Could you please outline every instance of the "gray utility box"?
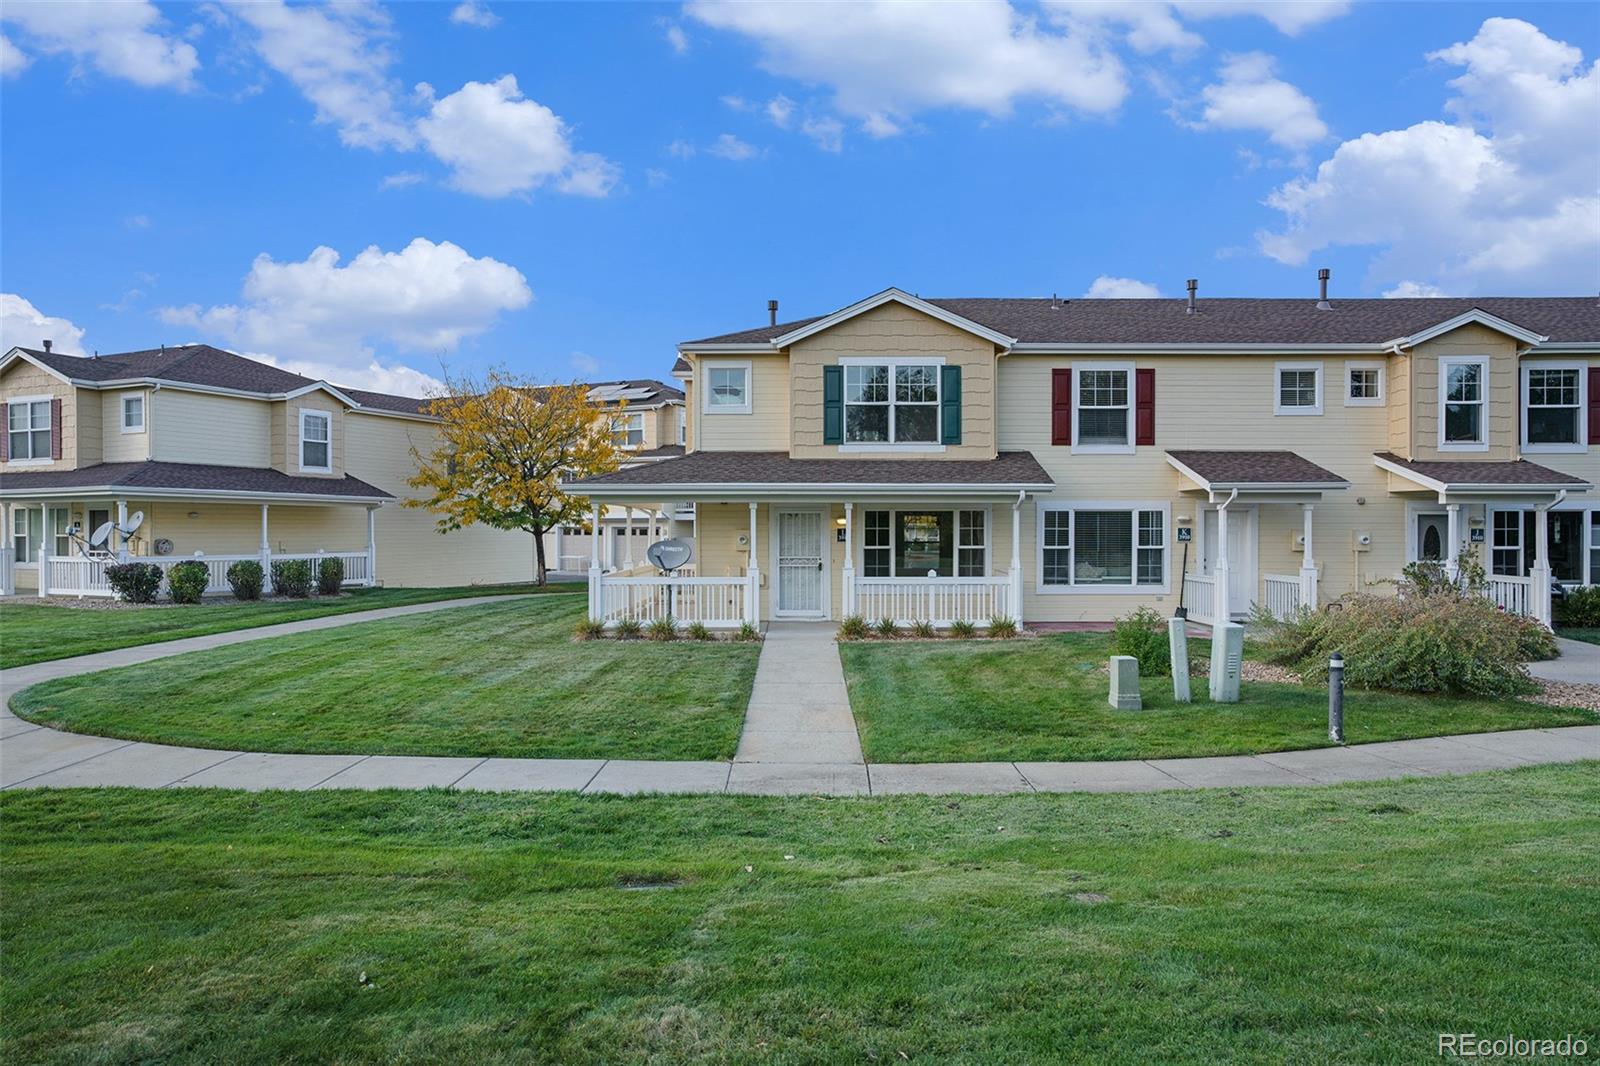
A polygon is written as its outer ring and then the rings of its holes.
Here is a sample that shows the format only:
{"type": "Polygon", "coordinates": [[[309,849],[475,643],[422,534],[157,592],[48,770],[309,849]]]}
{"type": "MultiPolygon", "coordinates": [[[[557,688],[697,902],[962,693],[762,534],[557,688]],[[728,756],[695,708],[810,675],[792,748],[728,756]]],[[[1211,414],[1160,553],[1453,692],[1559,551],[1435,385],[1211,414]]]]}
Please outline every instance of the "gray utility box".
{"type": "Polygon", "coordinates": [[[1110,681],[1109,703],[1113,708],[1121,710],[1142,710],[1142,701],[1139,685],[1139,664],[1136,657],[1123,655],[1110,657],[1109,665],[1110,681]]]}
{"type": "Polygon", "coordinates": [[[1242,660],[1243,626],[1229,622],[1213,627],[1209,682],[1210,699],[1215,702],[1239,702],[1242,660]]]}

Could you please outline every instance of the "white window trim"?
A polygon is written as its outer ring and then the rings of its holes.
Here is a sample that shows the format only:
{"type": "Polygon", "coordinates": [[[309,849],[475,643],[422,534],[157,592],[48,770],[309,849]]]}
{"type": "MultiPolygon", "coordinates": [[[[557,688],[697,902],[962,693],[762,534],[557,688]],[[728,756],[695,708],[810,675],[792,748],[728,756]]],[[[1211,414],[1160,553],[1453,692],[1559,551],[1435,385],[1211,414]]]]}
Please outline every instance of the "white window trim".
{"type": "MultiPolygon", "coordinates": [[[[888,387],[892,395],[889,403],[891,424],[893,420],[894,369],[899,366],[935,366],[941,368],[941,372],[935,375],[936,399],[933,405],[935,409],[935,439],[929,442],[850,442],[845,439],[848,402],[841,393],[841,444],[836,447],[841,453],[905,452],[943,453],[947,447],[941,443],[943,438],[942,415],[943,410],[942,369],[947,360],[942,356],[920,357],[841,357],[837,364],[842,368],[850,366],[886,366],[890,371],[888,387]]],[[[847,388],[841,375],[841,388],[847,388]]]]}
{"type": "Polygon", "coordinates": [[[992,506],[987,504],[911,506],[877,506],[860,504],[856,520],[858,531],[852,537],[852,564],[859,580],[883,581],[928,580],[925,574],[895,574],[895,535],[898,515],[904,513],[951,513],[955,541],[952,551],[956,575],[932,579],[938,581],[961,580],[976,581],[994,576],[994,535],[992,506]],[[891,573],[887,576],[867,578],[865,574],[865,553],[867,549],[865,533],[865,514],[869,511],[886,511],[889,515],[889,564],[891,573]],[[960,515],[962,511],[981,511],[984,517],[983,576],[963,578],[959,576],[961,543],[960,530],[960,515]]]}
{"type": "Polygon", "coordinates": [[[1321,416],[1324,412],[1324,362],[1278,362],[1274,364],[1273,380],[1272,384],[1274,415],[1279,416],[1321,416]],[[1310,407],[1298,406],[1286,407],[1282,404],[1281,377],[1284,371],[1308,371],[1315,371],[1315,404],[1310,407]]]}
{"type": "MultiPolygon", "coordinates": [[[[7,467],[23,467],[48,465],[56,461],[50,456],[17,459],[11,455],[9,444],[10,422],[10,410],[11,405],[28,404],[44,401],[53,401],[57,397],[47,394],[7,397],[5,401],[5,431],[8,435],[7,442],[7,467]]],[[[47,429],[54,430],[53,421],[54,413],[52,408],[50,414],[53,423],[47,429]]]]}
{"type": "Polygon", "coordinates": [[[332,412],[303,408],[300,411],[299,428],[299,440],[297,452],[298,468],[301,472],[332,473],[333,441],[332,412]],[[328,457],[328,464],[324,466],[307,466],[304,462],[306,438],[306,426],[308,418],[319,417],[325,419],[328,427],[326,444],[328,457]]]}
{"type": "Polygon", "coordinates": [[[643,449],[645,441],[645,429],[644,412],[624,412],[614,416],[611,421],[612,437],[619,435],[625,436],[633,431],[633,423],[636,419],[640,437],[639,444],[624,443],[614,445],[619,448],[630,451],[643,449]]]}
{"type": "Polygon", "coordinates": [[[687,438],[687,408],[682,405],[675,406],[677,425],[676,443],[680,446],[686,446],[687,438]]]}
{"type": "Polygon", "coordinates": [[[1589,366],[1585,362],[1567,361],[1557,362],[1536,361],[1525,363],[1520,369],[1520,418],[1521,451],[1528,453],[1583,453],[1589,449],[1587,407],[1589,366]],[[1578,370],[1576,418],[1578,443],[1572,444],[1530,443],[1528,437],[1529,430],[1530,374],[1531,370],[1578,370]]]}
{"type": "Polygon", "coordinates": [[[1134,454],[1136,450],[1135,439],[1136,406],[1137,402],[1134,364],[1130,362],[1090,362],[1072,364],[1072,399],[1071,454],[1134,454]],[[1082,408],[1080,386],[1080,374],[1085,371],[1121,371],[1127,374],[1127,399],[1125,429],[1127,440],[1126,444],[1079,444],[1079,415],[1082,408]]]}
{"type": "MultiPolygon", "coordinates": [[[[1546,515],[1555,512],[1576,512],[1580,514],[1580,534],[1583,539],[1580,551],[1584,579],[1577,582],[1561,582],[1566,588],[1573,588],[1600,585],[1600,572],[1590,566],[1592,548],[1588,539],[1594,514],[1600,513],[1600,508],[1591,501],[1575,501],[1569,500],[1545,510],[1546,515]]],[[[1509,502],[1485,505],[1486,551],[1483,560],[1487,572],[1493,577],[1492,560],[1494,517],[1497,512],[1524,514],[1539,509],[1533,504],[1509,502]]],[[[1530,553],[1536,550],[1536,541],[1520,542],[1527,539],[1519,532],[1519,566],[1528,567],[1530,553]]]]}
{"type": "Polygon", "coordinates": [[[1487,451],[1489,447],[1489,436],[1490,359],[1486,356],[1443,356],[1438,361],[1438,373],[1436,389],[1438,395],[1436,411],[1437,423],[1437,447],[1439,451],[1473,452],[1487,451]],[[1453,366],[1478,364],[1482,369],[1480,381],[1480,406],[1481,410],[1480,427],[1482,440],[1478,442],[1447,442],[1445,436],[1448,370],[1453,366]]]}
{"type": "MultiPolygon", "coordinates": [[[[1036,508],[1035,565],[1035,592],[1040,595],[1070,595],[1157,596],[1170,594],[1173,553],[1175,538],[1170,502],[1157,500],[1064,500],[1048,501],[1040,499],[1036,508]],[[1045,513],[1056,511],[1126,511],[1132,514],[1133,582],[1128,585],[1105,585],[1047,584],[1043,581],[1044,567],[1043,562],[1045,513]],[[1163,581],[1159,584],[1137,584],[1139,511],[1159,511],[1163,516],[1163,581]]],[[[1077,538],[1074,520],[1070,543],[1069,574],[1074,570],[1077,538]]]]}
{"type": "Polygon", "coordinates": [[[1344,407],[1380,407],[1386,404],[1386,364],[1381,361],[1347,361],[1344,370],[1344,407]],[[1373,398],[1353,398],[1350,394],[1350,377],[1353,370],[1376,370],[1378,375],[1377,380],[1377,396],[1373,398]]]}
{"type": "Polygon", "coordinates": [[[137,434],[145,432],[148,415],[146,397],[144,393],[124,393],[119,398],[119,417],[122,434],[137,434]],[[127,405],[129,401],[135,399],[139,400],[140,422],[137,426],[130,426],[127,419],[127,405]]]}
{"type": "Polygon", "coordinates": [[[702,413],[709,415],[750,415],[753,411],[753,365],[751,360],[702,360],[700,367],[701,375],[702,413]],[[711,403],[712,391],[709,373],[713,370],[743,370],[745,377],[744,403],[739,405],[715,405],[711,403]]]}

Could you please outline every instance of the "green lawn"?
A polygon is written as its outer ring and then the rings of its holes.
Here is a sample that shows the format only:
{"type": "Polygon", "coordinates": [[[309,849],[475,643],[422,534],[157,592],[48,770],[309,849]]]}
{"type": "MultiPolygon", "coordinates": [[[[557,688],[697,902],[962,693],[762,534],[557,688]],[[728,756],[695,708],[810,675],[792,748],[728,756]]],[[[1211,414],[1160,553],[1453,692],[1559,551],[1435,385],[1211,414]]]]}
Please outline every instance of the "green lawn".
{"type": "Polygon", "coordinates": [[[320,616],[464,597],[527,593],[581,591],[582,586],[552,585],[543,590],[533,585],[484,585],[442,588],[362,588],[333,599],[275,600],[256,602],[209,602],[199,605],[119,609],[76,608],[8,602],[0,611],[0,669],[132,646],[250,628],[320,616]]]}
{"type": "MultiPolygon", "coordinates": [[[[1207,699],[1204,673],[1190,678],[1196,702],[1185,705],[1173,702],[1170,678],[1145,678],[1142,683],[1143,711],[1116,711],[1107,705],[1109,634],[1073,633],[1006,642],[844,643],[840,649],[853,708],[868,762],[905,762],[1016,760],[1040,761],[1198,756],[1311,748],[1327,745],[1327,690],[1285,684],[1245,683],[1239,704],[1211,704],[1207,699]]],[[[1346,703],[1346,736],[1351,743],[1513,728],[1595,723],[1594,714],[1525,703],[1348,691],[1346,703]]]]}
{"type": "Polygon", "coordinates": [[[266,751],[483,756],[731,759],[752,685],[760,645],[596,641],[575,644],[570,635],[585,606],[583,596],[552,596],[466,607],[335,630],[276,638],[44,683],[13,697],[12,709],[21,716],[73,731],[196,746],[266,751]]]}
{"type": "Polygon", "coordinates": [[[1573,640],[1596,644],[1600,644],[1600,628],[1562,628],[1557,631],[1558,636],[1573,640]]]}
{"type": "Polygon", "coordinates": [[[216,1061],[924,1062],[1436,1062],[1438,1032],[1580,1036],[1599,1046],[1600,775],[1594,763],[1463,777],[1308,789],[942,799],[630,798],[429,793],[22,792],[0,796],[6,892],[0,898],[0,1052],[8,1062],[216,1061]]]}

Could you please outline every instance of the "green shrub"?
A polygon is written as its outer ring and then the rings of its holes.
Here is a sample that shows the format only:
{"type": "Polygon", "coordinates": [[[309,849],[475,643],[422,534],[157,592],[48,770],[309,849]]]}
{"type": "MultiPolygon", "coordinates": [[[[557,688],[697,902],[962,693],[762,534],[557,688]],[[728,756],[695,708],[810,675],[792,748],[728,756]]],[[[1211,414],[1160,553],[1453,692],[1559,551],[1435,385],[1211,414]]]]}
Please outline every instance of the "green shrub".
{"type": "Polygon", "coordinates": [[[343,560],[337,557],[329,557],[321,560],[317,569],[317,590],[319,595],[326,596],[337,595],[341,592],[345,574],[343,560]]]}
{"type": "Polygon", "coordinates": [[[912,635],[920,639],[930,639],[935,638],[939,635],[933,623],[925,620],[914,620],[911,626],[912,635]]]}
{"type": "Polygon", "coordinates": [[[1565,600],[1555,608],[1557,625],[1578,628],[1587,628],[1600,627],[1600,584],[1568,590],[1565,600]]]}
{"type": "Polygon", "coordinates": [[[149,603],[154,601],[163,581],[162,569],[155,564],[131,562],[109,565],[105,570],[107,582],[121,600],[133,603],[149,603]]]}
{"type": "Polygon", "coordinates": [[[843,640],[857,640],[867,638],[871,633],[871,628],[864,618],[859,615],[851,615],[843,619],[839,628],[838,637],[843,640]]]}
{"type": "Polygon", "coordinates": [[[309,560],[300,559],[274,561],[271,566],[271,575],[273,590],[276,595],[298,598],[305,598],[310,595],[312,580],[311,564],[309,560]]]}
{"type": "Polygon", "coordinates": [[[1446,592],[1416,593],[1394,598],[1359,595],[1345,598],[1338,609],[1310,612],[1264,629],[1261,648],[1266,660],[1298,672],[1308,681],[1325,681],[1329,656],[1336,650],[1344,655],[1346,686],[1412,692],[1462,694],[1501,698],[1538,691],[1526,672],[1526,661],[1553,657],[1556,651],[1552,635],[1534,620],[1505,613],[1483,596],[1446,592]]]}
{"type": "Polygon", "coordinates": [[[1140,607],[1132,614],[1114,619],[1112,640],[1113,654],[1134,656],[1138,661],[1141,676],[1167,676],[1171,670],[1169,642],[1165,620],[1150,607],[1140,607]]]}
{"type": "Polygon", "coordinates": [[[701,622],[697,621],[691,623],[686,629],[686,634],[689,639],[696,641],[708,641],[713,639],[713,635],[709,628],[701,622]]]}
{"type": "Polygon", "coordinates": [[[877,635],[884,638],[892,639],[900,637],[900,630],[894,619],[887,617],[883,617],[875,624],[874,630],[877,635]]]}
{"type": "Polygon", "coordinates": [[[664,616],[654,619],[647,628],[646,635],[651,641],[672,641],[678,638],[678,626],[672,617],[664,616]]]}
{"type": "Polygon", "coordinates": [[[262,593],[264,581],[264,572],[260,562],[253,560],[240,560],[230,565],[225,574],[236,599],[248,601],[258,600],[262,593]]]}
{"type": "Polygon", "coordinates": [[[168,584],[173,602],[183,604],[194,604],[200,602],[209,582],[209,569],[206,563],[198,560],[187,560],[173,565],[168,572],[168,584]]]}
{"type": "Polygon", "coordinates": [[[639,620],[632,618],[625,618],[618,621],[614,628],[614,636],[620,640],[628,640],[637,639],[642,634],[642,626],[639,620]]]}
{"type": "Polygon", "coordinates": [[[1015,619],[1008,616],[994,616],[989,621],[987,629],[988,636],[995,639],[1010,639],[1016,637],[1019,631],[1015,619]]]}
{"type": "Polygon", "coordinates": [[[970,621],[963,619],[957,619],[952,622],[949,628],[951,637],[957,639],[972,639],[976,633],[976,626],[970,621]]]}
{"type": "Polygon", "coordinates": [[[736,635],[737,640],[743,642],[757,642],[761,640],[761,635],[759,627],[747,621],[742,623],[736,635]]]}
{"type": "Polygon", "coordinates": [[[594,640],[603,637],[605,633],[605,624],[601,620],[585,617],[576,623],[574,629],[574,636],[581,640],[594,640]]]}

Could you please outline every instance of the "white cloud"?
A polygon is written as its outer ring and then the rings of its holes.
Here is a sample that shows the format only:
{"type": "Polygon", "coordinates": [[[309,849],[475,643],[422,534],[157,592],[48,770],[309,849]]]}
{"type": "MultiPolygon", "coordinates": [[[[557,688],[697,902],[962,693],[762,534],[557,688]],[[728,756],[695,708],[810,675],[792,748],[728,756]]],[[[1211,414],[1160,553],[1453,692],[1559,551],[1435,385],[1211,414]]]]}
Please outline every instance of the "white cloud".
{"type": "Polygon", "coordinates": [[[319,246],[304,261],[279,263],[266,254],[257,257],[243,284],[243,303],[202,308],[197,305],[163,308],[159,315],[164,322],[193,328],[210,337],[284,360],[312,361],[367,372],[375,361],[372,344],[384,341],[405,350],[437,353],[455,349],[463,339],[490,330],[503,312],[523,309],[533,298],[524,276],[512,266],[488,257],[475,258],[450,241],[435,243],[419,236],[399,252],[385,252],[373,245],[342,266],[336,250],[319,246]]]}
{"type": "Polygon", "coordinates": [[[1184,27],[1169,4],[1152,2],[1129,2],[1125,0],[1050,0],[1045,6],[1057,20],[1084,30],[1103,30],[1115,27],[1122,31],[1128,44],[1138,52],[1147,54],[1159,51],[1184,53],[1203,47],[1203,39],[1184,27]]]}
{"type": "Polygon", "coordinates": [[[820,150],[832,152],[842,151],[844,126],[839,120],[831,117],[807,118],[801,125],[801,132],[813,140],[820,150]]]}
{"type": "Polygon", "coordinates": [[[795,103],[786,96],[779,94],[768,101],[764,109],[766,116],[772,123],[780,128],[788,128],[795,111],[795,103]]]}
{"type": "Polygon", "coordinates": [[[670,175],[666,172],[656,168],[647,168],[645,172],[646,180],[651,187],[658,187],[670,182],[670,175]]]}
{"type": "Polygon", "coordinates": [[[666,153],[676,159],[686,160],[693,157],[697,153],[697,148],[693,143],[686,140],[679,139],[672,142],[666,147],[666,153]]]}
{"type": "Polygon", "coordinates": [[[599,373],[600,367],[600,361],[588,353],[580,351],[574,351],[569,358],[570,365],[579,375],[591,377],[599,373]]]}
{"type": "Polygon", "coordinates": [[[1101,275],[1094,280],[1085,294],[1085,298],[1154,299],[1161,295],[1156,285],[1134,279],[1105,275],[1101,275]]]}
{"type": "Polygon", "coordinates": [[[33,60],[13,44],[8,37],[0,33],[0,78],[9,78],[18,76],[33,60]]]}
{"type": "Polygon", "coordinates": [[[0,352],[8,351],[13,345],[41,349],[43,340],[52,340],[53,351],[70,355],[86,355],[82,341],[85,331],[67,319],[43,314],[30,302],[19,295],[0,292],[0,352]]]}
{"type": "Polygon", "coordinates": [[[704,24],[750,37],[762,47],[762,67],[776,74],[831,87],[835,108],[843,115],[860,120],[874,136],[887,136],[904,129],[918,112],[951,106],[997,116],[1009,115],[1017,101],[1031,99],[1091,114],[1103,114],[1119,108],[1128,90],[1119,60],[1082,36],[1045,25],[1000,0],[978,3],[907,3],[885,0],[849,4],[741,3],[730,0],[690,0],[685,13],[704,24]]]}
{"type": "Polygon", "coordinates": [[[548,107],[523,97],[514,76],[508,74],[491,83],[468,82],[459,90],[434,102],[429,114],[416,127],[430,152],[453,169],[451,183],[461,190],[481,196],[496,197],[525,193],[548,183],[563,192],[588,196],[605,196],[618,178],[618,167],[597,154],[573,150],[569,127],[548,107]]]}
{"type": "MultiPolygon", "coordinates": [[[[109,76],[123,79],[144,87],[169,87],[185,90],[195,87],[194,75],[200,64],[195,47],[165,32],[166,24],[161,12],[147,0],[112,3],[25,2],[10,0],[0,10],[0,19],[20,31],[25,43],[35,52],[50,55],[67,54],[109,76]]],[[[9,40],[0,52],[7,75],[19,71],[28,58],[9,40]]]]}
{"type": "Polygon", "coordinates": [[[1295,36],[1311,27],[1346,14],[1352,6],[1347,0],[1176,0],[1171,6],[1186,17],[1195,20],[1240,16],[1256,16],[1264,19],[1286,35],[1295,36]]]}
{"type": "Polygon", "coordinates": [[[314,360],[280,359],[264,353],[249,352],[240,354],[310,378],[327,381],[337,386],[414,397],[428,397],[445,392],[445,383],[432,375],[401,364],[386,364],[373,360],[364,366],[314,360]]]}
{"type": "Polygon", "coordinates": [[[500,20],[487,6],[477,0],[464,0],[451,11],[450,21],[457,24],[470,26],[482,29],[489,29],[498,24],[500,20]]]}
{"type": "Polygon", "coordinates": [[[1335,244],[1383,248],[1368,268],[1373,282],[1436,285],[1455,292],[1508,291],[1591,291],[1600,285],[1600,198],[1593,180],[1600,163],[1600,63],[1585,67],[1580,50],[1551,39],[1521,20],[1494,18],[1484,21],[1474,39],[1433,53],[1432,58],[1466,68],[1450,85],[1459,93],[1444,106],[1462,122],[1424,121],[1403,129],[1367,134],[1341,144],[1314,174],[1284,184],[1266,202],[1286,216],[1283,230],[1257,235],[1262,251],[1283,263],[1300,264],[1312,253],[1335,244]]]}
{"type": "Polygon", "coordinates": [[[1328,129],[1318,115],[1315,103],[1294,86],[1275,77],[1275,62],[1271,56],[1257,52],[1227,57],[1219,73],[1220,81],[1205,87],[1201,94],[1204,106],[1197,128],[1228,129],[1256,129],[1264,131],[1272,142],[1289,149],[1302,149],[1328,136],[1328,129]]]}
{"type": "Polygon", "coordinates": [[[380,183],[380,189],[387,190],[387,189],[408,187],[420,184],[426,181],[425,175],[412,171],[403,171],[385,176],[380,183]]]}
{"type": "Polygon", "coordinates": [[[657,21],[662,25],[664,38],[674,53],[681,56],[687,54],[690,49],[690,42],[685,32],[679,24],[670,20],[662,19],[657,21]]]}
{"type": "Polygon", "coordinates": [[[1449,295],[1442,289],[1434,285],[1406,280],[1382,293],[1382,297],[1386,299],[1413,298],[1425,298],[1443,297],[1449,295]]]}
{"type": "Polygon", "coordinates": [[[708,154],[731,161],[744,161],[754,158],[760,154],[759,150],[730,133],[723,133],[707,149],[708,154]]]}
{"type": "Polygon", "coordinates": [[[147,229],[151,227],[151,222],[148,216],[142,213],[128,216],[123,219],[123,223],[126,228],[133,229],[147,229]]]}
{"type": "Polygon", "coordinates": [[[230,2],[228,10],[256,31],[254,45],[262,60],[292,82],[315,107],[316,121],[337,126],[342,143],[362,148],[412,148],[417,138],[397,105],[398,90],[388,71],[395,58],[387,44],[393,32],[388,15],[373,3],[363,2],[315,7],[298,5],[291,7],[278,0],[256,3],[230,2]]]}

